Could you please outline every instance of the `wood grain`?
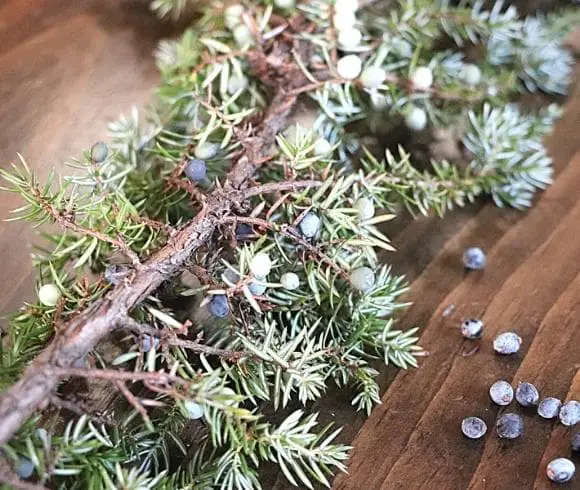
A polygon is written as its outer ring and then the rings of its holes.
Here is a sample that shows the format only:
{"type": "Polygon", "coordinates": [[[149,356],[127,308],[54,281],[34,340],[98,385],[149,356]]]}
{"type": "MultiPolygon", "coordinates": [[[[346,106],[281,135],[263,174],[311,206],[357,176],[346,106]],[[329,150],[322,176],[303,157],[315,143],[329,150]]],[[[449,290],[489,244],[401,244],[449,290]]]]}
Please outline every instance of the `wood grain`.
{"type": "MultiPolygon", "coordinates": [[[[368,419],[352,412],[349,390],[334,391],[316,405],[324,420],[346,425],[341,440],[354,445],[348,474],[336,477],[335,489],[490,489],[551,488],[545,476],[545,466],[552,457],[568,454],[570,430],[525,412],[526,436],[508,445],[494,437],[493,426],[499,411],[488,401],[487,388],[497,378],[532,381],[545,394],[569,399],[580,397],[580,260],[580,224],[580,143],[577,134],[580,123],[580,98],[577,86],[548,144],[559,174],[553,186],[542,194],[533,210],[523,213],[480,204],[449,214],[444,221],[434,218],[395,222],[388,230],[399,252],[384,256],[397,273],[405,273],[413,284],[407,298],[415,304],[399,320],[402,327],[421,326],[421,343],[430,353],[416,370],[400,373],[393,369],[382,370],[383,402],[368,419]],[[513,329],[525,338],[521,354],[514,358],[497,358],[491,351],[490,342],[495,333],[513,329]],[[486,323],[486,332],[477,352],[467,356],[473,344],[461,339],[456,328],[461,318],[480,315],[486,323]],[[461,253],[469,245],[483,246],[489,253],[489,267],[483,272],[465,274],[459,264],[461,253]],[[484,417],[491,429],[484,441],[467,441],[458,430],[462,417],[474,414],[484,417]],[[449,304],[455,305],[455,313],[444,318],[442,314],[449,304]]],[[[19,151],[41,175],[105,135],[105,123],[133,106],[145,103],[158,79],[151,54],[158,39],[172,34],[178,28],[161,24],[148,13],[146,0],[5,0],[0,7],[0,163],[5,168],[19,151]]],[[[10,311],[34,293],[29,256],[32,237],[26,225],[0,223],[0,256],[2,263],[0,311],[10,311]]],[[[265,472],[265,488],[290,488],[274,469],[265,472]]],[[[18,203],[17,197],[0,193],[1,218],[18,203]]],[[[580,488],[579,477],[574,483],[560,488],[580,488]]]]}

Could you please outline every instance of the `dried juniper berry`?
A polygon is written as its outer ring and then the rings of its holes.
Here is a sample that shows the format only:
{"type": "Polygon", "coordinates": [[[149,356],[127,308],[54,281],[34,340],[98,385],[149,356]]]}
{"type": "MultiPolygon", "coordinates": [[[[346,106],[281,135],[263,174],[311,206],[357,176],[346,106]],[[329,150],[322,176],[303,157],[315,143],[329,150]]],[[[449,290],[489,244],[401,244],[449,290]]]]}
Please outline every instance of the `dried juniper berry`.
{"type": "Polygon", "coordinates": [[[105,161],[108,155],[109,151],[107,144],[103,142],[96,142],[91,148],[90,153],[91,159],[93,163],[97,164],[101,163],[105,161]]]}
{"type": "Polygon", "coordinates": [[[570,400],[562,405],[559,415],[559,418],[562,424],[568,426],[572,426],[580,422],[580,402],[574,400],[570,400]]]}
{"type": "Polygon", "coordinates": [[[476,417],[468,417],[462,420],[461,429],[465,436],[471,439],[478,439],[483,437],[487,431],[487,426],[485,422],[480,418],[476,417]]]}
{"type": "Polygon", "coordinates": [[[572,435],[571,442],[571,447],[572,451],[579,453],[580,453],[580,432],[577,432],[572,435]]]}
{"type": "Polygon", "coordinates": [[[509,405],[512,401],[514,397],[514,392],[512,386],[508,382],[503,380],[499,380],[492,384],[489,391],[490,397],[494,403],[498,405],[503,406],[509,405]]]}
{"type": "Polygon", "coordinates": [[[483,332],[484,323],[478,319],[468,319],[463,321],[461,325],[461,332],[464,337],[472,340],[480,338],[483,332]]]}
{"type": "Polygon", "coordinates": [[[540,396],[538,390],[530,383],[524,382],[519,384],[516,390],[515,397],[519,404],[525,407],[531,407],[537,405],[539,401],[540,396]]]}
{"type": "Polygon", "coordinates": [[[560,400],[556,398],[552,397],[547,397],[540,401],[537,410],[538,415],[543,418],[548,419],[552,419],[558,416],[559,411],[562,404],[560,400]]]}
{"type": "Polygon", "coordinates": [[[566,458],[558,458],[553,460],[547,465],[546,474],[550,480],[556,483],[562,483],[569,482],[574,477],[575,471],[575,467],[574,463],[570,460],[566,458]]]}
{"type": "Polygon", "coordinates": [[[470,247],[464,252],[462,259],[463,264],[466,269],[477,270],[484,269],[486,265],[487,261],[486,255],[481,248],[475,247],[470,247]]]}
{"type": "Polygon", "coordinates": [[[185,175],[191,180],[195,182],[201,182],[206,178],[207,174],[207,170],[206,161],[199,159],[190,159],[186,165],[184,171],[185,175]]]}
{"type": "Polygon", "coordinates": [[[219,318],[225,318],[229,313],[229,306],[227,298],[225,295],[214,295],[211,300],[209,304],[209,310],[212,315],[219,318]]]}
{"type": "Polygon", "coordinates": [[[520,349],[522,341],[521,337],[516,334],[512,332],[506,332],[501,334],[496,337],[493,343],[493,347],[495,351],[499,354],[506,355],[517,353],[520,349]]]}
{"type": "Polygon", "coordinates": [[[499,418],[496,423],[496,429],[497,433],[500,438],[509,439],[515,439],[523,435],[524,429],[524,423],[522,418],[520,415],[512,413],[506,413],[499,418]]]}

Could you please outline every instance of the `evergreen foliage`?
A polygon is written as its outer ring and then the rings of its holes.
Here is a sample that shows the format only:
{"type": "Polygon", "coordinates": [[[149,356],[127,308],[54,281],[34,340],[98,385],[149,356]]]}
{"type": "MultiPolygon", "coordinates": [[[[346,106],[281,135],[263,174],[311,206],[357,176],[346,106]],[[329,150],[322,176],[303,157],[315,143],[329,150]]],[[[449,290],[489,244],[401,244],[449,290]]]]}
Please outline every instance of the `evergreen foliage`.
{"type": "MultiPolygon", "coordinates": [[[[499,0],[488,12],[481,2],[403,0],[387,9],[379,2],[362,2],[353,25],[362,35],[358,45],[339,46],[336,26],[349,19],[347,1],[313,0],[283,10],[270,1],[245,2],[242,12],[215,1],[201,7],[193,27],[176,40],[162,42],[155,54],[162,79],[154,104],[142,114],[135,110],[110,125],[110,152],[98,163],[89,150],[71,164],[71,176],[39,182],[22,156],[11,171],[1,170],[6,190],[18,193],[25,202],[13,216],[39,226],[52,221],[60,229],[42,232],[50,244],[34,253],[39,285],[53,283],[64,293],[57,305],[27,304],[11,320],[0,348],[0,389],[9,389],[50,340],[57,347],[81,311],[94,317],[113,294],[131,290],[136,272],[153,269],[169,256],[192,220],[202,222],[204,245],[194,248],[179,271],[156,269],[161,287],[147,292],[116,326],[122,335],[71,365],[43,364],[48,376],[82,378],[120,393],[115,407],[100,414],[59,393],[46,400],[52,407],[28,420],[4,447],[4,457],[14,469],[24,460],[33,463],[32,482],[60,489],[145,489],[260,488],[259,466],[274,462],[294,486],[312,488],[315,482],[328,486],[334,471],[344,471],[349,448],[336,440],[341,429],[319,427],[311,405],[333,387],[356,386],[353,407],[367,413],[380,401],[377,365],[382,363],[404,368],[417,366],[417,329],[396,323],[395,313],[405,307],[406,280],[378,261],[377,250],[394,251],[380,226],[402,212],[439,215],[481,197],[491,197],[498,206],[529,207],[537,190],[550,185],[553,170],[541,141],[558,115],[556,105],[528,114],[512,102],[523,91],[565,94],[573,63],[560,38],[577,17],[575,12],[523,19],[499,0]],[[430,128],[460,127],[465,161],[432,161],[427,169],[417,167],[404,147],[381,155],[360,145],[373,117],[401,122],[416,107],[425,113],[430,128]],[[284,114],[298,96],[317,107],[311,128],[292,123],[284,114]],[[361,60],[366,82],[342,79],[335,68],[340,57],[352,53],[361,60]],[[206,161],[207,177],[198,183],[188,179],[183,170],[192,157],[206,161]],[[434,85],[419,90],[412,78],[418,67],[430,68],[434,85]],[[228,315],[219,319],[207,309],[214,297],[226,297],[228,315]],[[271,262],[266,275],[255,275],[257,254],[267,254],[271,262]],[[467,83],[463,73],[474,62],[482,73],[478,83],[467,83]],[[467,62],[466,48],[475,44],[484,48],[484,58],[467,62]],[[306,233],[300,223],[308,214],[317,216],[312,233],[306,233]],[[373,272],[364,288],[355,272],[364,266],[373,272]],[[286,288],[281,278],[288,273],[297,275],[299,287],[286,288]],[[202,420],[191,420],[191,403],[203,412],[202,420]],[[296,85],[285,86],[291,73],[296,85]],[[283,121],[284,132],[272,129],[283,121]]],[[[197,1],[154,0],[151,7],[162,17],[178,17],[197,1]]]]}

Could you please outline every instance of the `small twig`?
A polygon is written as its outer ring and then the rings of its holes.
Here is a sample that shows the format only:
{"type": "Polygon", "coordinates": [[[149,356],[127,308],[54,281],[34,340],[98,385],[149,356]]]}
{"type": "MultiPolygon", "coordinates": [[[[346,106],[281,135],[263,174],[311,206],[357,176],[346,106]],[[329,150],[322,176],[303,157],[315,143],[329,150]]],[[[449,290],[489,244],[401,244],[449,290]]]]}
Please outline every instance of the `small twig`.
{"type": "Polygon", "coordinates": [[[127,400],[135,409],[142,417],[145,421],[150,422],[150,419],[148,415],[147,411],[136,396],[129,390],[124,382],[120,380],[113,381],[115,385],[127,400]]]}
{"type": "Polygon", "coordinates": [[[157,329],[148,325],[141,324],[129,317],[123,324],[123,327],[131,330],[136,333],[143,335],[148,335],[159,338],[162,343],[173,346],[182,347],[197,353],[216,356],[233,361],[237,361],[243,358],[256,358],[252,354],[242,351],[235,351],[216,348],[196,342],[188,340],[180,339],[171,331],[167,329],[157,329]]]}
{"type": "Polygon", "coordinates": [[[99,416],[89,412],[78,405],[77,404],[67,400],[65,400],[55,395],[50,397],[50,403],[55,407],[59,409],[63,409],[68,410],[80,416],[87,416],[88,418],[100,423],[108,425],[115,426],[116,424],[104,417],[99,416]]]}
{"type": "Polygon", "coordinates": [[[266,184],[251,187],[241,192],[242,199],[246,199],[258,195],[272,193],[280,191],[293,190],[318,187],[322,186],[322,182],[313,180],[307,181],[291,181],[266,184]]]}
{"type": "Polygon", "coordinates": [[[75,377],[100,379],[112,381],[120,381],[136,382],[138,381],[156,384],[174,384],[184,386],[188,386],[192,383],[182,378],[159,371],[157,372],[132,372],[117,370],[98,369],[76,368],[64,368],[52,366],[46,368],[52,375],[60,378],[75,377]]]}
{"type": "Polygon", "coordinates": [[[74,222],[74,214],[70,214],[64,215],[45,199],[38,188],[34,186],[31,190],[39,205],[50,215],[53,220],[66,230],[70,230],[81,235],[92,237],[115,246],[127,256],[135,266],[140,266],[140,261],[138,255],[129,247],[121,237],[113,238],[100,232],[79,225],[74,222]]]}

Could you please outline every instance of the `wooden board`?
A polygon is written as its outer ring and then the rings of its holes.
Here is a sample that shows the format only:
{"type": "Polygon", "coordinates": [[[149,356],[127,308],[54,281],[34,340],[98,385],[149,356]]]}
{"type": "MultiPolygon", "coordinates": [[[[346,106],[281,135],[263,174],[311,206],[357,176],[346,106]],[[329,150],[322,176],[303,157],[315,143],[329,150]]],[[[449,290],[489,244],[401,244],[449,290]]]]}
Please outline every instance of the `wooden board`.
{"type": "MultiPolygon", "coordinates": [[[[349,475],[337,477],[335,489],[414,489],[428,486],[435,489],[497,489],[548,488],[543,468],[550,458],[567,453],[570,430],[526,414],[526,436],[510,445],[499,441],[491,434],[482,441],[468,441],[460,435],[460,420],[467,415],[481,415],[492,428],[498,410],[490,404],[486,389],[496,378],[533,381],[545,395],[580,398],[580,378],[576,372],[580,363],[580,189],[580,97],[576,88],[564,114],[548,144],[558,170],[558,179],[529,212],[523,213],[480,204],[448,215],[443,221],[434,218],[395,223],[390,231],[399,252],[385,256],[398,273],[405,273],[413,283],[408,298],[416,304],[399,320],[402,326],[421,326],[421,345],[430,352],[417,370],[400,373],[393,369],[382,370],[381,381],[386,390],[382,403],[368,419],[352,411],[349,391],[332,392],[317,405],[324,418],[345,426],[341,440],[354,444],[349,475]],[[490,342],[496,332],[514,329],[525,339],[522,354],[514,358],[497,358],[491,351],[490,342]],[[474,344],[462,340],[456,328],[462,317],[481,316],[486,323],[486,332],[477,352],[467,356],[474,344]],[[489,267],[482,273],[465,274],[459,262],[463,250],[470,245],[482,246],[489,252],[489,267]],[[455,313],[445,318],[442,314],[449,304],[455,304],[455,313]]],[[[147,100],[158,79],[151,54],[157,40],[170,34],[171,28],[158,23],[147,11],[146,0],[5,0],[0,6],[0,163],[4,168],[20,151],[41,174],[105,135],[105,122],[147,100]]],[[[0,312],[10,311],[34,293],[28,245],[32,239],[26,225],[0,223],[0,258],[2,262],[0,312]]],[[[287,482],[274,471],[267,474],[265,488],[288,488],[287,482]]],[[[0,193],[0,217],[17,205],[17,197],[0,193]]]]}

